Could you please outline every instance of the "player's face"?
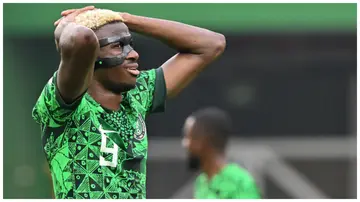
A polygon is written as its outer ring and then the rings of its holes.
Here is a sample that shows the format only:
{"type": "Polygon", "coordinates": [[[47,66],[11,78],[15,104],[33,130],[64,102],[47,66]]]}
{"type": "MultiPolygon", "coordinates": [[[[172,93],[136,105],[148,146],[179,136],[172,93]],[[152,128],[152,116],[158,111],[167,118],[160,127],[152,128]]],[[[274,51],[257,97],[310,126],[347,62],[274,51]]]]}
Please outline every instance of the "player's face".
{"type": "MultiPolygon", "coordinates": [[[[139,73],[138,66],[137,62],[139,57],[138,53],[133,49],[127,56],[124,62],[120,65],[114,67],[99,69],[95,70],[95,78],[101,83],[108,89],[116,93],[120,93],[131,89],[135,87],[137,77],[139,73]]],[[[112,23],[104,26],[95,32],[99,40],[105,38],[116,36],[126,36],[131,35],[127,27],[124,23],[112,23]]],[[[99,57],[102,58],[110,58],[118,56],[123,52],[122,48],[119,43],[114,43],[100,48],[99,57]]]]}
{"type": "Polygon", "coordinates": [[[201,154],[201,146],[202,148],[201,142],[195,137],[199,137],[194,135],[194,130],[193,130],[195,122],[195,120],[193,117],[189,117],[185,122],[183,130],[184,134],[183,140],[182,142],[183,146],[187,149],[188,153],[188,166],[190,169],[195,171],[199,169],[200,165],[200,158],[199,154],[201,154]]]}
{"type": "Polygon", "coordinates": [[[203,148],[203,143],[202,139],[204,139],[200,136],[195,134],[194,130],[195,120],[193,117],[189,117],[185,122],[183,130],[184,134],[183,140],[182,143],[183,145],[188,151],[191,155],[199,157],[202,152],[203,148]]]}

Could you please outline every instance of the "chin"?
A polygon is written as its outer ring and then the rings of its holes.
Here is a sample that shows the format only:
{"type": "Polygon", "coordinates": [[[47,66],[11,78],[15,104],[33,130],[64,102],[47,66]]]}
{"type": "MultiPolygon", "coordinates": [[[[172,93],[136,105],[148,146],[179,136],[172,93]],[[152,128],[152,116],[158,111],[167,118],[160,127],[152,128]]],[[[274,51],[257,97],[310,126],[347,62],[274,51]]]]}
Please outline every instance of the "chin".
{"type": "Polygon", "coordinates": [[[128,82],[130,83],[122,83],[121,86],[118,86],[121,88],[121,92],[126,92],[131,90],[135,88],[136,86],[136,82],[131,82],[133,83],[128,82]]]}
{"type": "Polygon", "coordinates": [[[129,87],[130,88],[132,88],[130,90],[136,87],[137,80],[136,76],[135,78],[130,78],[132,79],[126,80],[128,81],[123,83],[123,84],[129,87]]]}
{"type": "Polygon", "coordinates": [[[128,82],[127,81],[128,85],[133,85],[135,87],[136,86],[137,78],[135,77],[133,78],[131,78],[128,82]]]}
{"type": "Polygon", "coordinates": [[[135,88],[136,86],[136,81],[134,82],[128,82],[124,83],[126,82],[113,83],[111,82],[107,83],[106,88],[110,90],[112,92],[116,94],[121,94],[121,93],[129,91],[135,88]]]}

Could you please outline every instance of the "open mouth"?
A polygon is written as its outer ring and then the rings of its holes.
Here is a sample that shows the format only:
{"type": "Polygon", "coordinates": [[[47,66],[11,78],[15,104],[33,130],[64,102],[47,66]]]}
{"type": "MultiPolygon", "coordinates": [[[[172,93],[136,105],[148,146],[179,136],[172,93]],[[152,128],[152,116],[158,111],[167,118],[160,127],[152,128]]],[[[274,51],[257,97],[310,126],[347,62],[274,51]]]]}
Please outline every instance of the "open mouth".
{"type": "Polygon", "coordinates": [[[137,76],[141,73],[140,72],[138,69],[138,64],[131,64],[133,65],[128,65],[125,67],[126,69],[131,75],[136,77],[137,76]]]}

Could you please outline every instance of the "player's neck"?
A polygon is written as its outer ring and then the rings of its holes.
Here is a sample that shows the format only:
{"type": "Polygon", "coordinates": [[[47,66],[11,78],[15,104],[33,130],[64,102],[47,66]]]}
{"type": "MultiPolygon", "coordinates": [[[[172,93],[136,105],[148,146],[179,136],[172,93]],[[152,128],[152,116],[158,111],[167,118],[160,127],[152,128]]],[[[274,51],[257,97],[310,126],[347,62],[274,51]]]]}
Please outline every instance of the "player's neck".
{"type": "Polygon", "coordinates": [[[201,168],[203,172],[207,175],[208,179],[209,180],[210,180],[223,169],[226,165],[226,161],[224,156],[222,155],[209,155],[209,157],[204,159],[201,163],[201,168]],[[213,157],[216,156],[215,158],[213,157]]]}
{"type": "Polygon", "coordinates": [[[102,106],[110,110],[117,111],[120,109],[120,104],[122,100],[122,95],[116,94],[104,88],[103,86],[96,82],[95,82],[89,87],[88,91],[89,95],[97,102],[102,106]]]}

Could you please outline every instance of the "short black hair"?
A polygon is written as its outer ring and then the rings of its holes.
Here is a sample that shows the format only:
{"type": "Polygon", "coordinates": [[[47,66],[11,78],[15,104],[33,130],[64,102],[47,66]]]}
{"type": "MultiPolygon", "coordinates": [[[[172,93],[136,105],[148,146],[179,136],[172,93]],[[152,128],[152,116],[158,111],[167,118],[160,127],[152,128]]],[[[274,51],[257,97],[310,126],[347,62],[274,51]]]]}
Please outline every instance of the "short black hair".
{"type": "Polygon", "coordinates": [[[195,123],[193,127],[194,135],[203,135],[207,136],[210,144],[218,151],[223,153],[225,151],[229,136],[231,132],[231,127],[232,125],[230,116],[225,111],[220,109],[216,107],[207,107],[194,112],[191,116],[195,119],[195,123]]]}

